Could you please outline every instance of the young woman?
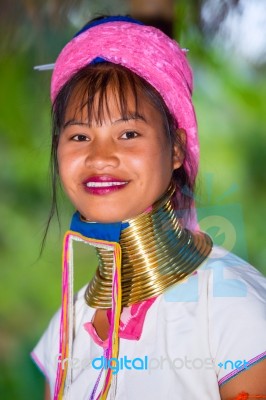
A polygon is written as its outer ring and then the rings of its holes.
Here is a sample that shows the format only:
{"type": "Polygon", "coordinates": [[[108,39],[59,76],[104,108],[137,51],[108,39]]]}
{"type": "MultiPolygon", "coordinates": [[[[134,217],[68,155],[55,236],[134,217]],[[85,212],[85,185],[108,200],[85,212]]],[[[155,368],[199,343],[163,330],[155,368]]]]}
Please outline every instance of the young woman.
{"type": "Polygon", "coordinates": [[[199,230],[191,196],[184,195],[193,191],[197,170],[199,152],[196,121],[192,101],[192,74],[186,58],[186,52],[159,30],[127,17],[107,17],[90,22],[62,50],[54,66],[51,89],[53,108],[53,131],[52,152],[54,160],[54,175],[58,174],[65,191],[76,210],[64,241],[62,307],[54,317],[31,355],[47,377],[46,399],[157,399],[214,400],[266,398],[266,334],[265,305],[266,282],[261,274],[241,259],[213,245],[211,239],[199,230]],[[91,282],[73,298],[73,276],[72,245],[75,239],[96,247],[99,265],[91,282]]]}

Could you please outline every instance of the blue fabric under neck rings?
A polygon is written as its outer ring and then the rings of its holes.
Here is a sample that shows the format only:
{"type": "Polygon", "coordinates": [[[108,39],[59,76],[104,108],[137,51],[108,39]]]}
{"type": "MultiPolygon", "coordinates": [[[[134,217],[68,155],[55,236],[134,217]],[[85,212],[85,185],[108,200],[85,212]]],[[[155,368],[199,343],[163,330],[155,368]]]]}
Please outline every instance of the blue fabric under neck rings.
{"type": "Polygon", "coordinates": [[[70,230],[79,233],[85,237],[113,242],[119,242],[121,231],[129,226],[129,223],[125,222],[105,223],[89,222],[82,220],[79,212],[75,212],[72,218],[70,226],[70,230]]]}

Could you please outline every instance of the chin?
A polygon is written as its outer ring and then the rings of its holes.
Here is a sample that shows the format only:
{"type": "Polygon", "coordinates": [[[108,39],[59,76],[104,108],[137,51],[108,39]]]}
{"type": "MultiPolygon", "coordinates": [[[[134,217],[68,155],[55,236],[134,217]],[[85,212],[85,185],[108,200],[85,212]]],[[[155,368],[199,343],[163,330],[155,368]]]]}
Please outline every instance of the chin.
{"type": "Polygon", "coordinates": [[[88,221],[102,223],[113,223],[120,222],[124,220],[123,216],[118,214],[113,214],[110,212],[106,212],[108,213],[94,213],[90,214],[86,213],[80,214],[88,221]]]}
{"type": "Polygon", "coordinates": [[[81,215],[88,221],[96,222],[101,223],[114,223],[124,221],[135,217],[141,213],[142,212],[134,213],[126,212],[126,211],[118,213],[116,209],[116,212],[112,212],[112,210],[104,208],[106,209],[102,212],[86,213],[87,212],[83,213],[81,211],[81,215]]]}

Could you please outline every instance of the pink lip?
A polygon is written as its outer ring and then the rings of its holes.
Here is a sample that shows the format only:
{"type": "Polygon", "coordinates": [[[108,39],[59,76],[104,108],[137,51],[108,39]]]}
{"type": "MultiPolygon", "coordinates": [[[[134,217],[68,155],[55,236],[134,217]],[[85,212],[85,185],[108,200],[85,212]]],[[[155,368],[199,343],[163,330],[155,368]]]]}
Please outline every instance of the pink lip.
{"type": "Polygon", "coordinates": [[[83,182],[84,187],[86,192],[87,192],[94,195],[106,195],[122,189],[128,184],[128,181],[112,176],[108,175],[95,175],[97,176],[92,176],[85,180],[83,182]]]}

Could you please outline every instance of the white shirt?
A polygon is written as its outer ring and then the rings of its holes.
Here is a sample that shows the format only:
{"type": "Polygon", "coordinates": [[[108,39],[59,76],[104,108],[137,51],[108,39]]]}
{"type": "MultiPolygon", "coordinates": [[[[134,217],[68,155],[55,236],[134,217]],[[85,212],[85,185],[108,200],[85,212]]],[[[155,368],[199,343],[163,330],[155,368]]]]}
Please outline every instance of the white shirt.
{"type": "MultiPolygon", "coordinates": [[[[117,381],[116,400],[159,400],[163,399],[176,400],[220,400],[219,386],[250,366],[266,357],[266,279],[253,267],[233,254],[215,246],[208,258],[193,275],[184,282],[176,284],[156,299],[147,312],[139,340],[120,339],[119,354],[120,368],[116,375],[117,381]],[[125,369],[125,361],[131,369],[125,369]]],[[[96,382],[100,371],[94,368],[100,366],[104,350],[100,338],[93,340],[83,325],[92,320],[95,310],[86,304],[84,298],[84,289],[78,292],[75,304],[75,337],[73,349],[73,379],[68,398],[72,400],[88,400],[96,382]]],[[[52,398],[54,390],[58,360],[62,362],[58,353],[60,314],[60,309],[52,319],[48,328],[33,351],[32,356],[48,379],[52,398]]],[[[96,394],[95,399],[102,388],[104,376],[103,372],[96,394]]]]}

